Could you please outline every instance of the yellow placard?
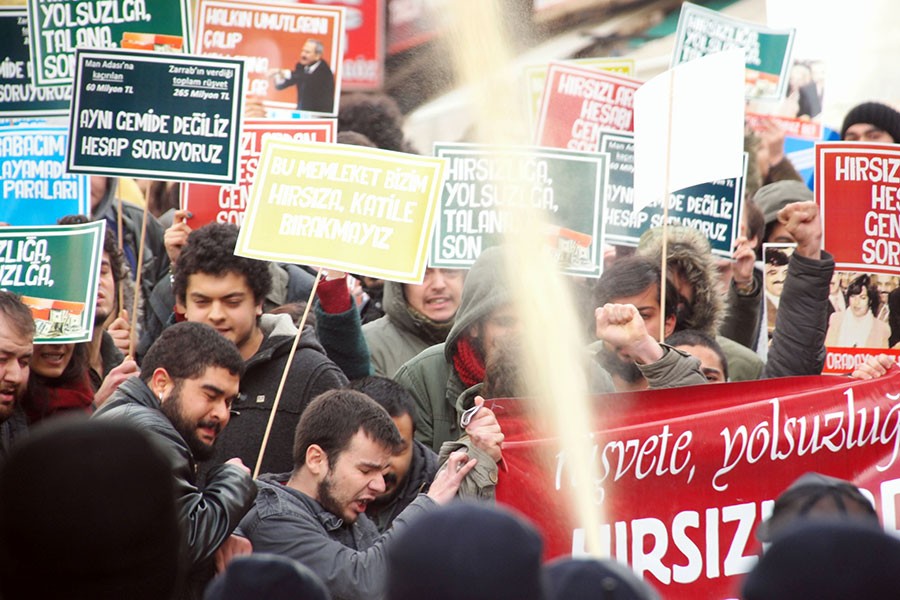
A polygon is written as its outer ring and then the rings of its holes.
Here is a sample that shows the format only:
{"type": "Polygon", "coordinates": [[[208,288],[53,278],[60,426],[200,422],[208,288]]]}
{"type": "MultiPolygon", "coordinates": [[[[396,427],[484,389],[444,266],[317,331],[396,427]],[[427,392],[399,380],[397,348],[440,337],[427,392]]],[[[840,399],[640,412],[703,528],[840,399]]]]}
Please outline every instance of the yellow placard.
{"type": "Polygon", "coordinates": [[[305,143],[265,138],[235,254],[258,259],[320,266],[373,277],[411,283],[422,283],[436,210],[443,184],[445,160],[352,145],[305,143]]]}

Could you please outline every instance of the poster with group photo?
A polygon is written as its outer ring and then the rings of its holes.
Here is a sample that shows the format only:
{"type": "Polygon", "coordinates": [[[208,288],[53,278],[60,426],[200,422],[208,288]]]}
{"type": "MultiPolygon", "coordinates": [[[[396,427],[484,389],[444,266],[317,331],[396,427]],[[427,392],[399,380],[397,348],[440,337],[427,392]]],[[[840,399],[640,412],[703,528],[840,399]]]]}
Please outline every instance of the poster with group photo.
{"type": "Polygon", "coordinates": [[[827,354],[823,373],[846,373],[851,372],[870,357],[879,354],[888,354],[900,360],[900,275],[855,271],[834,270],[829,293],[828,326],[825,342],[827,354]]]}
{"type": "Polygon", "coordinates": [[[35,320],[34,343],[73,343],[91,341],[105,228],[104,220],[80,225],[58,225],[34,227],[0,227],[0,289],[18,294],[31,310],[35,320]]]}
{"type": "Polygon", "coordinates": [[[784,98],[788,85],[795,29],[774,29],[754,23],[730,17],[713,10],[686,2],[682,6],[675,37],[675,44],[671,67],[708,55],[738,47],[744,51],[746,60],[745,93],[746,98],[780,100],[784,98]]]}
{"type": "Polygon", "coordinates": [[[251,188],[256,176],[263,141],[267,139],[278,139],[295,141],[328,143],[333,142],[336,134],[336,123],[334,119],[289,120],[283,121],[264,119],[247,119],[244,124],[240,147],[240,175],[237,185],[218,185],[186,182],[181,185],[181,207],[189,213],[189,225],[194,229],[211,222],[242,224],[251,188]]]}
{"type": "Polygon", "coordinates": [[[306,116],[336,115],[340,97],[344,40],[344,7],[316,5],[275,3],[261,1],[199,0],[197,7],[197,54],[246,59],[247,77],[244,93],[267,108],[294,111],[306,116]]]}
{"type": "Polygon", "coordinates": [[[28,0],[31,53],[35,82],[39,86],[72,84],[76,74],[75,49],[80,48],[105,49],[128,49],[166,53],[190,52],[191,47],[189,16],[191,9],[189,0],[73,0],[62,2],[55,0],[28,0]]]}

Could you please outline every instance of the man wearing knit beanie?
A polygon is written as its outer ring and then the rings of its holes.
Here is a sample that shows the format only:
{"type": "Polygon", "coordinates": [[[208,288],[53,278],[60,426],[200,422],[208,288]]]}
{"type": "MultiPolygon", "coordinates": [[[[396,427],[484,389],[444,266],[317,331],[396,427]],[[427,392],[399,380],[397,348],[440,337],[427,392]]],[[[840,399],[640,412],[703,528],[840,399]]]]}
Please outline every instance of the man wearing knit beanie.
{"type": "Polygon", "coordinates": [[[889,106],[878,102],[865,102],[854,107],[846,115],[841,130],[841,139],[847,141],[857,141],[879,143],[900,143],[900,112],[889,106]]]}

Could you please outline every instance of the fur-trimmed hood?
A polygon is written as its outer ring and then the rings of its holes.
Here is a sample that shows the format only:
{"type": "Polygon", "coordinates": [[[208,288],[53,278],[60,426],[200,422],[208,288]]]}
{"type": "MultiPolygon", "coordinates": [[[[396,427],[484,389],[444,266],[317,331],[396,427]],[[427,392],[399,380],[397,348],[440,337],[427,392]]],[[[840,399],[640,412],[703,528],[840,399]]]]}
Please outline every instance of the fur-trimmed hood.
{"type": "MultiPolygon", "coordinates": [[[[694,297],[691,303],[692,313],[685,321],[685,328],[700,330],[709,335],[715,337],[725,316],[726,306],[724,296],[718,288],[718,274],[715,259],[711,252],[709,241],[697,230],[678,226],[668,226],[667,261],[670,275],[673,271],[679,272],[687,281],[694,291],[694,297]]],[[[661,262],[662,238],[662,228],[654,228],[641,235],[636,253],[648,257],[657,262],[661,262]]]]}

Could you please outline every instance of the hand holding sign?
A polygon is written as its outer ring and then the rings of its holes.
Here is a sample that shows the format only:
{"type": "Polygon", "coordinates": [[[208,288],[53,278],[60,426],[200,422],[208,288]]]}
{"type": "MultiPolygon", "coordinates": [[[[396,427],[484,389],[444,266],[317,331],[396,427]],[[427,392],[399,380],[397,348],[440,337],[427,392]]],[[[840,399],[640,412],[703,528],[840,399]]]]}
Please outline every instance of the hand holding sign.
{"type": "Polygon", "coordinates": [[[164,245],[168,256],[172,265],[176,264],[182,250],[192,229],[185,221],[193,215],[185,210],[177,210],[174,214],[173,224],[164,232],[164,245]]]}

